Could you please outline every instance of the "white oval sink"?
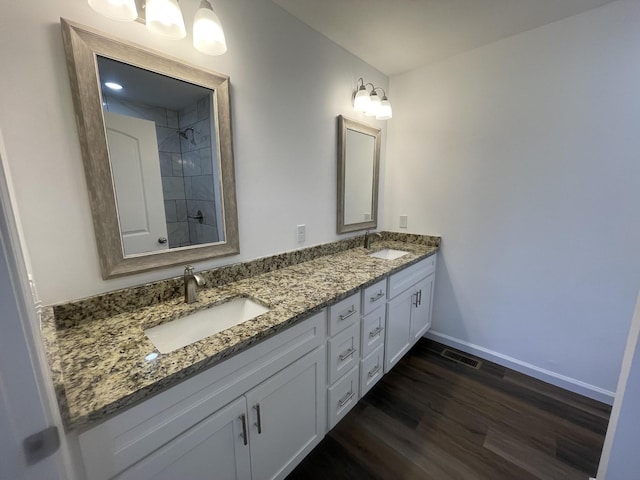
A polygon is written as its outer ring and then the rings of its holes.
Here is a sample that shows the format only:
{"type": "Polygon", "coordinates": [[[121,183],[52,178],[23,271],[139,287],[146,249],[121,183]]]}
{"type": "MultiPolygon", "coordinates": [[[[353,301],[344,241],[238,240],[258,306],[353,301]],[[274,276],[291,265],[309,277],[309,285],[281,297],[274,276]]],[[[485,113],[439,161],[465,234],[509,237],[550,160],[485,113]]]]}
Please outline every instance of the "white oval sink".
{"type": "Polygon", "coordinates": [[[370,257],[388,260],[393,260],[401,257],[409,253],[409,252],[391,249],[385,249],[372,253],[368,255],[370,257]]]}
{"type": "Polygon", "coordinates": [[[270,310],[266,307],[248,298],[236,298],[230,301],[194,313],[148,329],[144,332],[160,353],[168,353],[182,347],[186,346],[263,314],[270,310]]]}

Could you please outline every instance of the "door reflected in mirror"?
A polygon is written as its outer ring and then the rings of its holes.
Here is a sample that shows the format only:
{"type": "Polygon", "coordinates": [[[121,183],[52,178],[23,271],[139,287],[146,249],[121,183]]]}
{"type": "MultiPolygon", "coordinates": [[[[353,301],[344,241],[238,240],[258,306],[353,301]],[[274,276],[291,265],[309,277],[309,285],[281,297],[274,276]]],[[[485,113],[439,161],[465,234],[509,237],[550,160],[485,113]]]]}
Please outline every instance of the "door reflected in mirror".
{"type": "Polygon", "coordinates": [[[195,245],[215,243],[225,240],[221,211],[220,180],[212,90],[101,56],[96,56],[101,88],[104,120],[117,204],[120,229],[125,256],[195,245]]]}
{"type": "Polygon", "coordinates": [[[377,227],[377,209],[380,139],[381,130],[340,116],[338,116],[338,191],[337,232],[344,233],[377,227]]]}

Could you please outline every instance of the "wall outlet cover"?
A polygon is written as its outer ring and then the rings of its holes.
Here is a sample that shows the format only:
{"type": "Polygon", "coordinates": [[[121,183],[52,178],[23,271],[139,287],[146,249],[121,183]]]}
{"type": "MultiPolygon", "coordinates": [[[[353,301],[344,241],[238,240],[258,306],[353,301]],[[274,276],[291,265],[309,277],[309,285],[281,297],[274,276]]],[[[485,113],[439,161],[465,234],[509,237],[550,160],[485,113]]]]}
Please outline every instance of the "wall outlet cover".
{"type": "Polygon", "coordinates": [[[298,243],[303,243],[306,239],[306,225],[302,224],[297,226],[297,239],[298,243]]]}
{"type": "Polygon", "coordinates": [[[408,224],[408,215],[400,215],[399,220],[399,227],[402,228],[407,228],[408,224]]]}

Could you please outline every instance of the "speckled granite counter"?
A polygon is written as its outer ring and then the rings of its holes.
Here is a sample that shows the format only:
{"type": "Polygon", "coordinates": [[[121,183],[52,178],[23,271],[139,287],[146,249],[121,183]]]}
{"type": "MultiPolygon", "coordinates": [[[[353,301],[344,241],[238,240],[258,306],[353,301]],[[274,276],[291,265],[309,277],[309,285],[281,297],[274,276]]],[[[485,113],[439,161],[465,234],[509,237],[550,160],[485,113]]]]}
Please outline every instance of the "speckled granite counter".
{"type": "MultiPolygon", "coordinates": [[[[239,275],[227,283],[210,278],[208,284],[215,286],[200,290],[198,303],[186,305],[174,286],[181,282],[175,279],[164,282],[163,288],[174,289],[171,298],[165,299],[154,284],[144,287],[144,292],[151,296],[146,306],[122,307],[111,297],[95,302],[90,299],[63,306],[45,307],[42,314],[42,330],[63,419],[68,430],[86,427],[233,355],[305,318],[311,313],[348,296],[358,290],[435,253],[441,240],[437,237],[404,236],[400,238],[419,243],[397,242],[399,234],[385,234],[383,241],[376,242],[371,250],[355,247],[331,253],[320,257],[321,251],[292,265],[252,270],[253,274],[239,275]],[[147,355],[157,351],[143,331],[148,328],[223,302],[238,296],[250,297],[270,308],[269,312],[195,343],[148,361],[147,355]],[[407,255],[395,260],[382,260],[369,257],[369,253],[383,248],[392,248],[407,251],[407,255]]],[[[120,291],[116,296],[126,305],[129,291],[120,291]]]]}

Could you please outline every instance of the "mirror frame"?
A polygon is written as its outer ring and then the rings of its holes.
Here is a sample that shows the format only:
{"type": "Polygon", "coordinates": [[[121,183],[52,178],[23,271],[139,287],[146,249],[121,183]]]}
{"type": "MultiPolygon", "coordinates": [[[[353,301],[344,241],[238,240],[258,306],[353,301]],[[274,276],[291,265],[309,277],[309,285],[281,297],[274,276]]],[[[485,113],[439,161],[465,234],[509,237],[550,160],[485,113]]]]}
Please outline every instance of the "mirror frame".
{"type": "Polygon", "coordinates": [[[339,114],[338,119],[338,148],[337,193],[337,233],[341,234],[356,231],[377,228],[378,204],[379,171],[381,140],[381,130],[345,117],[339,114]],[[345,194],[346,146],[347,130],[351,130],[374,137],[373,163],[372,202],[372,220],[368,221],[350,224],[345,224],[345,194]]]}
{"type": "Polygon", "coordinates": [[[187,64],[180,60],[129,42],[118,39],[61,18],[62,32],[88,191],[102,274],[104,279],[140,272],[163,267],[236,254],[240,253],[230,110],[229,77],[187,64]],[[225,242],[198,245],[142,254],[125,256],[121,236],[101,101],[100,82],[96,59],[97,54],[102,56],[180,80],[211,89],[214,105],[222,195],[222,207],[225,229],[225,242]]]}

